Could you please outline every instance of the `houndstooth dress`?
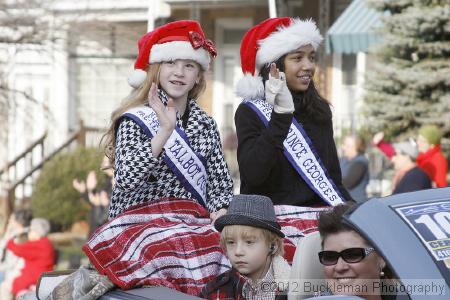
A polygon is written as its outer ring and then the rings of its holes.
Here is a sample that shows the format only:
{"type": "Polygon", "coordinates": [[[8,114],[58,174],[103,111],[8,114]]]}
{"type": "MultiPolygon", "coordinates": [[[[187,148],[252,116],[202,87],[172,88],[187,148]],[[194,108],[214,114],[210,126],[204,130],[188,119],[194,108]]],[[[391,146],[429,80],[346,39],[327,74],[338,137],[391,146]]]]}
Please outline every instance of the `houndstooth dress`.
{"type": "MultiPolygon", "coordinates": [[[[121,119],[116,134],[115,165],[115,184],[110,205],[109,218],[113,218],[131,206],[164,197],[170,197],[194,199],[193,195],[188,192],[162,159],[165,154],[164,149],[158,157],[152,157],[151,140],[137,124],[131,119],[125,117],[121,119]]],[[[227,165],[224,159],[221,143],[216,123],[197,104],[194,100],[190,99],[187,104],[188,115],[187,122],[183,122],[181,118],[177,115],[177,125],[184,130],[194,151],[206,158],[206,170],[208,177],[207,188],[207,208],[211,213],[229,205],[233,194],[233,185],[227,165]]],[[[163,92],[159,91],[160,97],[165,105],[168,99],[163,92]]]]}

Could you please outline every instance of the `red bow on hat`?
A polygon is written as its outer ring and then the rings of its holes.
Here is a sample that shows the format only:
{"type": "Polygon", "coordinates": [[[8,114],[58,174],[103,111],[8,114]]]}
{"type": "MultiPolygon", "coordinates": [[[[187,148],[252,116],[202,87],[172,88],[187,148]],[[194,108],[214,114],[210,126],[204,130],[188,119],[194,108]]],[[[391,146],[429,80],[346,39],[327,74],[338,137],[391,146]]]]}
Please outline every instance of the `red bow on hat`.
{"type": "Polygon", "coordinates": [[[217,50],[212,41],[208,39],[206,39],[201,35],[197,32],[193,31],[189,31],[189,39],[192,46],[195,49],[202,47],[208,51],[211,55],[214,59],[217,55],[217,50]]]}

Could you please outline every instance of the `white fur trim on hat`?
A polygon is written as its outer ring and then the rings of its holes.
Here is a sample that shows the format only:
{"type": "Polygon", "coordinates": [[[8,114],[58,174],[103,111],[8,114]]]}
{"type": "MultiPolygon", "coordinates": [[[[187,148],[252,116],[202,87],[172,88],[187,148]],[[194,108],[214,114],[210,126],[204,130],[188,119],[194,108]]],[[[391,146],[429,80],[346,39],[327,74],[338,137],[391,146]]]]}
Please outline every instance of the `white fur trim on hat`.
{"type": "Polygon", "coordinates": [[[268,63],[274,62],[282,56],[303,46],[311,44],[316,51],[323,39],[315,23],[312,19],[306,20],[302,20],[295,18],[290,26],[283,26],[269,35],[269,36],[262,40],[258,41],[260,46],[256,56],[256,67],[258,70],[263,66],[268,63]]]}
{"type": "Polygon", "coordinates": [[[129,75],[127,79],[128,82],[130,86],[134,87],[132,88],[137,88],[145,81],[147,74],[144,70],[138,69],[134,69],[129,75]]]}
{"type": "Polygon", "coordinates": [[[151,63],[168,61],[172,61],[178,59],[189,59],[194,61],[200,64],[203,70],[208,70],[210,61],[210,57],[208,52],[203,48],[194,49],[190,42],[184,41],[174,41],[161,44],[155,44],[151,49],[149,62],[151,63]]]}
{"type": "Polygon", "coordinates": [[[260,99],[265,96],[264,90],[264,86],[262,81],[262,77],[257,76],[253,76],[249,73],[246,73],[243,78],[238,81],[235,92],[237,96],[247,100],[251,100],[260,99]]]}

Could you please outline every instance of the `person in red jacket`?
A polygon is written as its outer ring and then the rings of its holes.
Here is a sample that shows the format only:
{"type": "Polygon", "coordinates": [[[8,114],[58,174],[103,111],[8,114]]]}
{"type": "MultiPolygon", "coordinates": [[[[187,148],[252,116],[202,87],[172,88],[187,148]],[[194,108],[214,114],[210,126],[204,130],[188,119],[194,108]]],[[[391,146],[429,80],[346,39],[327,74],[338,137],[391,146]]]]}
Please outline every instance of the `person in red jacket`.
{"type": "Polygon", "coordinates": [[[438,127],[431,125],[426,125],[420,128],[417,143],[419,151],[416,161],[417,165],[425,171],[430,177],[436,186],[437,187],[447,187],[447,182],[448,162],[441,150],[441,146],[440,145],[442,134],[438,127]]]}
{"type": "Polygon", "coordinates": [[[6,247],[17,256],[24,259],[25,263],[20,275],[13,281],[12,292],[15,297],[27,292],[36,284],[41,274],[44,272],[52,271],[54,266],[55,254],[54,248],[49,240],[46,236],[49,232],[50,226],[47,220],[40,218],[34,218],[31,222],[28,234],[28,241],[21,244],[16,244],[13,239],[9,240],[6,247]]]}
{"type": "MultiPolygon", "coordinates": [[[[417,165],[431,178],[434,187],[447,187],[447,182],[448,162],[443,153],[440,145],[442,134],[438,127],[434,125],[424,125],[419,130],[417,140],[417,145],[419,152],[416,161],[417,165]]],[[[384,141],[384,134],[380,132],[373,137],[372,143],[377,146],[390,160],[395,153],[395,151],[392,145],[384,141]]]]}

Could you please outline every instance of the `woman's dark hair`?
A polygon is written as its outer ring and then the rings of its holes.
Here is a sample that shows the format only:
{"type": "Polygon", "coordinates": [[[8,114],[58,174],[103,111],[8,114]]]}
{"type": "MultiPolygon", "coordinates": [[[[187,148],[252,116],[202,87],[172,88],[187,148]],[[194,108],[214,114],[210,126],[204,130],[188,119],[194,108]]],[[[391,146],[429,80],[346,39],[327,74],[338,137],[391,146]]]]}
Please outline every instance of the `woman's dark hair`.
{"type": "MultiPolygon", "coordinates": [[[[312,79],[307,90],[304,92],[298,92],[290,91],[294,99],[294,104],[296,108],[296,111],[305,112],[305,113],[301,115],[301,119],[311,119],[317,121],[328,121],[332,119],[331,111],[329,108],[330,103],[320,95],[315,86],[312,79]]],[[[259,73],[263,79],[263,83],[269,79],[270,64],[265,64],[261,69],[259,73]]],[[[285,71],[285,66],[284,62],[287,55],[287,53],[274,62],[278,69],[283,72],[285,71]]]]}
{"type": "MultiPolygon", "coordinates": [[[[342,232],[351,231],[355,230],[343,222],[343,216],[349,209],[356,204],[347,202],[341,205],[338,205],[329,210],[322,211],[319,215],[318,220],[318,227],[322,242],[322,249],[324,240],[330,235],[336,234],[342,232]]],[[[395,278],[394,273],[387,264],[383,269],[384,274],[383,278],[390,279],[395,278]]]]}
{"type": "Polygon", "coordinates": [[[322,211],[319,215],[318,220],[318,227],[319,231],[322,241],[322,247],[323,245],[323,241],[330,235],[335,234],[346,231],[354,231],[354,229],[342,222],[343,220],[343,216],[353,204],[344,204],[333,207],[331,210],[322,211]]]}
{"type": "Polygon", "coordinates": [[[32,217],[32,212],[28,209],[19,209],[13,212],[14,216],[14,217],[17,223],[21,224],[23,227],[27,227],[31,225],[30,224],[32,217]]]}

